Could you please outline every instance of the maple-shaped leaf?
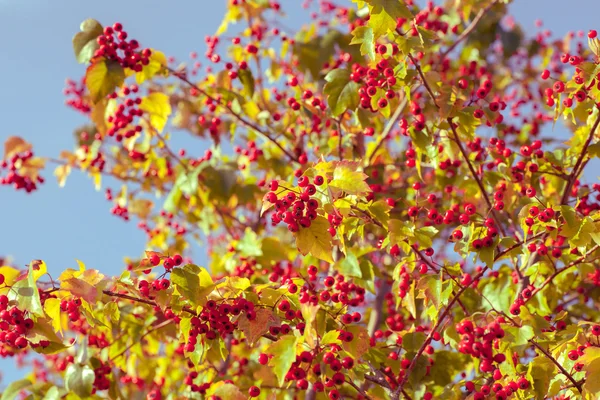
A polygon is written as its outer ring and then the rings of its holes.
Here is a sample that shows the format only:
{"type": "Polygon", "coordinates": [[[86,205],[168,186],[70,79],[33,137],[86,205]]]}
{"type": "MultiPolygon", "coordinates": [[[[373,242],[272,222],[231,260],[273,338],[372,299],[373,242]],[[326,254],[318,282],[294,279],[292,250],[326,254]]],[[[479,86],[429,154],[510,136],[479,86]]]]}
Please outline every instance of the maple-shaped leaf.
{"type": "Polygon", "coordinates": [[[296,234],[296,245],[301,254],[304,255],[310,254],[315,257],[328,262],[333,263],[332,250],[332,237],[328,231],[329,223],[324,217],[319,216],[311,223],[310,227],[306,228],[302,227],[296,234]]]}
{"type": "Polygon", "coordinates": [[[358,170],[360,163],[344,161],[345,162],[338,162],[333,172],[333,179],[329,184],[330,188],[335,188],[343,191],[348,194],[355,195],[362,195],[372,191],[366,181],[368,176],[363,172],[358,170]]]}
{"type": "Polygon", "coordinates": [[[118,88],[122,86],[125,80],[125,72],[123,68],[118,62],[102,58],[98,58],[93,61],[86,71],[85,81],[93,103],[97,103],[113,92],[118,88]]]}
{"type": "Polygon", "coordinates": [[[271,309],[265,308],[261,308],[256,311],[256,317],[252,320],[248,319],[245,314],[242,314],[238,320],[238,328],[243,331],[249,344],[252,345],[264,334],[268,332],[271,326],[276,326],[280,324],[279,318],[275,315],[271,309]]]}

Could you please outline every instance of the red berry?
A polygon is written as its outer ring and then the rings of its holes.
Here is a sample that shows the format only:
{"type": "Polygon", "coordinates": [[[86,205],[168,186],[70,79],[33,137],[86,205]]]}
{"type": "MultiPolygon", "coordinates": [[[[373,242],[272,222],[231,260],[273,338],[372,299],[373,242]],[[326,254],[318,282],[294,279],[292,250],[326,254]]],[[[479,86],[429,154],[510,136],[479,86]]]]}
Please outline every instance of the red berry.
{"type": "Polygon", "coordinates": [[[261,391],[257,386],[251,386],[248,391],[249,396],[252,397],[257,397],[260,395],[261,391]]]}

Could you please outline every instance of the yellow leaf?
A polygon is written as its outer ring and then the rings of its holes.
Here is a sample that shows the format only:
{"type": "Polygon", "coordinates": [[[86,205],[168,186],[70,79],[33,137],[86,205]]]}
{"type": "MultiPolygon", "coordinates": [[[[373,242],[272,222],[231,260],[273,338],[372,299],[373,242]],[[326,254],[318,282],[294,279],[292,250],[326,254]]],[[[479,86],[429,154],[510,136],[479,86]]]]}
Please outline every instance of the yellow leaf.
{"type": "Polygon", "coordinates": [[[586,373],[586,378],[585,383],[583,386],[584,391],[589,393],[596,394],[600,393],[600,380],[596,378],[600,375],[600,348],[594,347],[590,347],[586,349],[584,355],[580,357],[578,361],[584,364],[584,370],[586,373]]]}
{"type": "Polygon", "coordinates": [[[69,165],[61,165],[57,166],[53,174],[57,177],[58,183],[60,187],[64,187],[66,183],[66,180],[71,171],[71,166],[69,165]]]}
{"type": "Polygon", "coordinates": [[[143,83],[145,81],[150,79],[154,76],[161,71],[162,68],[167,66],[167,59],[165,55],[161,51],[152,50],[148,65],[144,65],[142,71],[136,73],[136,81],[138,85],[143,83]]]}
{"type": "Polygon", "coordinates": [[[0,290],[0,294],[5,294],[14,283],[16,278],[20,275],[20,271],[12,267],[8,266],[1,266],[0,269],[0,274],[4,275],[5,281],[4,285],[0,290]]]}
{"type": "Polygon", "coordinates": [[[21,153],[26,152],[32,149],[32,145],[20,137],[16,136],[11,136],[6,139],[4,146],[4,159],[10,159],[13,155],[21,153]]]}
{"type": "Polygon", "coordinates": [[[252,320],[248,319],[245,314],[242,314],[238,320],[238,326],[244,333],[249,344],[252,345],[264,334],[268,332],[270,327],[273,326],[279,325],[280,322],[276,315],[274,315],[270,308],[261,308],[256,311],[256,318],[252,320]]]}
{"type": "Polygon", "coordinates": [[[45,302],[43,307],[45,313],[51,320],[53,328],[55,332],[62,332],[62,322],[61,311],[60,306],[61,300],[57,298],[48,298],[45,302]]]}
{"type": "Polygon", "coordinates": [[[215,384],[211,385],[210,389],[206,393],[207,397],[212,395],[217,396],[223,399],[232,400],[246,400],[247,395],[244,395],[236,385],[229,383],[225,383],[224,381],[220,381],[215,384]]]}
{"type": "Polygon", "coordinates": [[[169,97],[165,94],[160,92],[154,92],[143,98],[139,108],[146,112],[150,115],[150,122],[152,126],[158,133],[162,132],[172,111],[169,101],[169,97]]]}
{"type": "Polygon", "coordinates": [[[102,58],[94,60],[86,72],[86,85],[89,91],[93,103],[97,103],[104,99],[108,95],[114,92],[119,87],[121,87],[125,79],[125,74],[124,70],[118,62],[102,58]]]}
{"type": "Polygon", "coordinates": [[[44,261],[40,260],[34,260],[30,263],[32,264],[33,276],[36,282],[39,278],[47,273],[47,267],[44,261]]]}
{"type": "Polygon", "coordinates": [[[296,233],[296,245],[301,254],[305,255],[309,253],[315,257],[328,262],[333,263],[332,252],[332,238],[328,231],[329,223],[324,217],[319,216],[314,220],[312,221],[310,227],[306,228],[300,228],[299,232],[296,233]]]}
{"type": "Polygon", "coordinates": [[[333,179],[329,184],[330,187],[339,189],[349,194],[355,195],[359,195],[367,193],[371,191],[369,186],[365,181],[368,176],[361,171],[357,171],[358,163],[350,162],[340,162],[335,168],[333,174],[333,179]]]}

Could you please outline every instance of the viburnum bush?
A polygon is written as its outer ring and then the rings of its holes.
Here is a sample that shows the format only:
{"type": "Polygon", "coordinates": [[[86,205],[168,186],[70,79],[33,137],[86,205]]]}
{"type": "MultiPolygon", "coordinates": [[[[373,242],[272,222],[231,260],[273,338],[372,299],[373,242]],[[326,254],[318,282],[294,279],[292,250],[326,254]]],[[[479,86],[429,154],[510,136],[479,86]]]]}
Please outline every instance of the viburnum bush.
{"type": "Polygon", "coordinates": [[[104,26],[90,18],[72,40],[76,59],[87,66],[84,78],[66,84],[67,105],[88,117],[89,124],[76,130],[76,148],[53,158],[38,156],[24,139],[12,136],[6,141],[0,183],[30,193],[43,183],[44,167],[52,165],[61,187],[74,169],[88,174],[106,197],[111,213],[145,231],[148,248],[117,277],[109,277],[80,263],[52,280],[43,261],[35,259],[24,272],[8,266],[0,268],[0,355],[20,359],[34,352],[30,377],[10,384],[1,399],[15,398],[223,399],[599,399],[600,393],[600,184],[583,182],[599,173],[589,161],[600,156],[600,42],[594,29],[555,40],[544,30],[529,39],[507,14],[507,0],[468,0],[416,5],[412,0],[364,0],[345,4],[306,1],[313,21],[296,33],[282,25],[284,8],[274,0],[231,0],[217,34],[206,37],[207,53],[180,64],[129,33],[121,23],[104,26]],[[201,268],[190,257],[190,245],[198,240],[207,245],[209,264],[201,268]],[[563,123],[569,137],[557,138],[552,128],[563,123]],[[174,142],[184,137],[191,144],[178,149],[174,142]]]}

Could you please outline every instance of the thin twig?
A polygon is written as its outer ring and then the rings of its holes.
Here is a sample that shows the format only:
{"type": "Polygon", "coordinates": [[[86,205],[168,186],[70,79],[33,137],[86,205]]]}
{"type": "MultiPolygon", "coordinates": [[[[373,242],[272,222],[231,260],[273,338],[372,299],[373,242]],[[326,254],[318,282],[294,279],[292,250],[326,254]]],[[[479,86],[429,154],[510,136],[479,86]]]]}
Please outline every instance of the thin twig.
{"type": "Polygon", "coordinates": [[[555,358],[537,343],[532,339],[528,340],[532,344],[539,350],[558,367],[561,372],[568,378],[577,389],[581,394],[582,392],[581,384],[575,380],[571,374],[567,371],[564,368],[555,358]]]}
{"type": "Polygon", "coordinates": [[[499,0],[494,0],[487,6],[479,11],[475,17],[471,22],[468,27],[464,30],[454,42],[454,43],[447,48],[440,56],[442,60],[451,52],[463,41],[467,38],[477,25],[483,17],[499,0]]]}

